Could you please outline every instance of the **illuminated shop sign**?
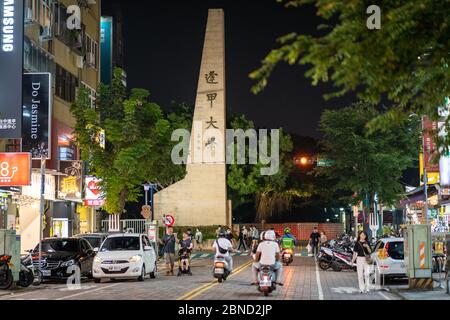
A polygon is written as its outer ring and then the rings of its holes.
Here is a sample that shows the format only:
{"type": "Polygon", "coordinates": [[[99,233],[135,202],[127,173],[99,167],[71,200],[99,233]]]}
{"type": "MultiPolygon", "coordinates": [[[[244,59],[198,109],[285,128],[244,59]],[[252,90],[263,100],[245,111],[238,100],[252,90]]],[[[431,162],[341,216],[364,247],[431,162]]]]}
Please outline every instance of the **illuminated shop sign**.
{"type": "Polygon", "coordinates": [[[21,115],[22,107],[22,93],[20,89],[22,85],[23,59],[23,16],[24,0],[0,0],[0,98],[0,138],[21,139],[21,127],[22,119],[21,115]]]}

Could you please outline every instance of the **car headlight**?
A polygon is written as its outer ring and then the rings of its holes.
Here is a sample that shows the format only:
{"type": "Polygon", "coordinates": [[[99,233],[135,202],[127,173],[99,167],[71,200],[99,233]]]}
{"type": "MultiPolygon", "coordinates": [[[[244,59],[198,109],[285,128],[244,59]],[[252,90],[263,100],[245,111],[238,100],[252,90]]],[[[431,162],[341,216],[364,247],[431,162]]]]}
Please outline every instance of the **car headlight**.
{"type": "Polygon", "coordinates": [[[71,266],[75,264],[75,260],[71,259],[71,260],[64,262],[60,265],[63,267],[67,267],[71,266]]]}
{"type": "Polygon", "coordinates": [[[94,259],[94,263],[101,263],[102,262],[101,258],[96,256],[94,259]]]}
{"type": "Polygon", "coordinates": [[[133,263],[138,262],[141,260],[141,255],[134,255],[136,256],[132,256],[129,260],[129,262],[133,263]]]}

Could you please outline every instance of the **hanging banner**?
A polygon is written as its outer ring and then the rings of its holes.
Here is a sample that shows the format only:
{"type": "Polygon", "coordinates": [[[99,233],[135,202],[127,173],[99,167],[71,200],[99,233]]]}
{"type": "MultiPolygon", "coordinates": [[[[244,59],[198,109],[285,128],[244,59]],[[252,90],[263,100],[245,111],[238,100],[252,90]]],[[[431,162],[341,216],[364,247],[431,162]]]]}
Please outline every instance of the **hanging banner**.
{"type": "Polygon", "coordinates": [[[23,79],[23,100],[22,123],[22,150],[31,153],[33,159],[40,159],[43,157],[50,160],[51,152],[51,117],[52,113],[51,102],[51,73],[25,73],[23,79]]]}
{"type": "Polygon", "coordinates": [[[17,139],[21,139],[22,105],[22,94],[21,90],[22,86],[23,60],[23,34],[24,30],[23,25],[24,0],[0,0],[0,138],[17,139]]]}
{"type": "Polygon", "coordinates": [[[438,122],[429,120],[428,118],[424,117],[422,121],[423,128],[424,132],[424,148],[423,146],[424,152],[424,164],[427,172],[439,172],[439,164],[436,144],[432,136],[437,133],[438,127],[438,122]]]}
{"type": "Polygon", "coordinates": [[[29,186],[31,183],[31,153],[0,153],[0,186],[13,186],[17,187],[24,186],[29,186]]]}
{"type": "Polygon", "coordinates": [[[60,169],[59,171],[65,175],[59,177],[58,198],[71,201],[81,202],[82,198],[82,186],[83,166],[82,161],[60,161],[60,169]]]}
{"type": "Polygon", "coordinates": [[[101,206],[105,204],[105,197],[99,185],[102,180],[97,178],[93,176],[86,176],[85,179],[85,192],[84,205],[87,206],[101,206]]]}

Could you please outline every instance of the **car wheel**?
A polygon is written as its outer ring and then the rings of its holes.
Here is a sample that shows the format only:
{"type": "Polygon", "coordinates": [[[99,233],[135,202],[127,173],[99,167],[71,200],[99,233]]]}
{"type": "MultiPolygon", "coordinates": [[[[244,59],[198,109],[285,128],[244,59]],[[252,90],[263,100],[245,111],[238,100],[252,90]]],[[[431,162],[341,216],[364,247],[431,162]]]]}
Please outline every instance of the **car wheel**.
{"type": "Polygon", "coordinates": [[[141,271],[141,276],[138,277],[138,281],[144,281],[145,277],[145,265],[143,265],[141,271]]]}
{"type": "Polygon", "coordinates": [[[101,283],[101,279],[99,278],[94,278],[94,283],[98,283],[96,284],[101,283]]]}
{"type": "Polygon", "coordinates": [[[150,278],[154,279],[156,277],[157,267],[156,261],[154,267],[154,268],[152,272],[150,274],[150,278]]]}

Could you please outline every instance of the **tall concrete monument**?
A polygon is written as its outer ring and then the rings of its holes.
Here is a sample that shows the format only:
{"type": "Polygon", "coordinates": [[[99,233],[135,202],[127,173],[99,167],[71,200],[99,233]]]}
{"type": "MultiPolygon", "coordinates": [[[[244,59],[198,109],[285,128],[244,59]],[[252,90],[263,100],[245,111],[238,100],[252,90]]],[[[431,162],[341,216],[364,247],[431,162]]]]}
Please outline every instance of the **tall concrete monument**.
{"type": "Polygon", "coordinates": [[[160,219],[164,213],[174,215],[176,225],[186,226],[213,225],[231,225],[231,214],[227,204],[225,150],[226,108],[225,103],[225,47],[224,24],[224,13],[222,9],[209,9],[203,51],[190,139],[189,154],[187,161],[187,173],[184,179],[162,190],[155,194],[154,202],[155,218],[160,219]]]}

